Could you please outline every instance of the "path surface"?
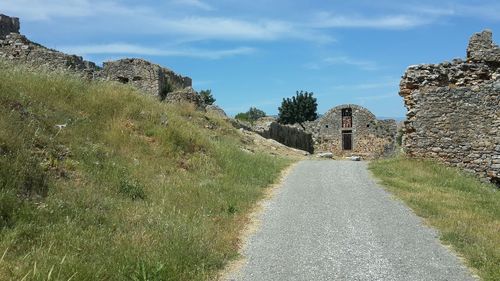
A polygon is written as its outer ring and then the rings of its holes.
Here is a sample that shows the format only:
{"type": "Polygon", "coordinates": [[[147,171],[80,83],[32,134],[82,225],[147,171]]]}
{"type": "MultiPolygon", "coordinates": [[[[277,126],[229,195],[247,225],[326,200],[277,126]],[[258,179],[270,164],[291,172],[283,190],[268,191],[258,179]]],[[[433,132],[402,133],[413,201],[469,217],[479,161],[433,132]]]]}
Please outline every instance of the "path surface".
{"type": "Polygon", "coordinates": [[[252,280],[259,281],[282,280],[392,280],[474,280],[469,272],[454,255],[439,242],[435,231],[423,225],[422,221],[400,202],[392,199],[390,195],[375,183],[366,168],[367,164],[363,162],[337,161],[305,161],[298,164],[286,179],[276,196],[266,203],[261,226],[257,233],[250,237],[245,248],[246,264],[228,280],[252,280]]]}

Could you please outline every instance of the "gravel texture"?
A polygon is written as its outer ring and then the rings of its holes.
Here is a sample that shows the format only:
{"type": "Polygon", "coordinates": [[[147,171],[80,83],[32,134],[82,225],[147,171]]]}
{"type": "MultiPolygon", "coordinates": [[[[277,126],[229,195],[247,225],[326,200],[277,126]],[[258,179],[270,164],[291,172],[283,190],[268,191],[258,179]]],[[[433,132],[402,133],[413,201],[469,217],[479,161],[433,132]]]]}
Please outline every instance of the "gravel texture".
{"type": "Polygon", "coordinates": [[[242,268],[227,280],[410,280],[476,280],[451,251],[440,244],[435,231],[426,226],[422,222],[410,209],[400,202],[395,200],[376,183],[367,170],[367,162],[335,161],[319,161],[300,162],[286,179],[274,198],[267,202],[261,218],[261,229],[248,239],[244,254],[246,261],[242,268]]]}

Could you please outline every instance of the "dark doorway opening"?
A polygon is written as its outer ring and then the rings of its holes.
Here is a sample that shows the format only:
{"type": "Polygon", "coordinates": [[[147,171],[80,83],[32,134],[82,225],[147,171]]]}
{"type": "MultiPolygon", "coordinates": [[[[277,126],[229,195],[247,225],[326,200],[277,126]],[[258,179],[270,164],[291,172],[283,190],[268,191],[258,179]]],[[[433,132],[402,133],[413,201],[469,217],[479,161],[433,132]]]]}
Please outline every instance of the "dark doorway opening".
{"type": "Polygon", "coordinates": [[[352,150],[352,131],[343,131],[342,134],[342,146],[343,150],[352,150]]]}

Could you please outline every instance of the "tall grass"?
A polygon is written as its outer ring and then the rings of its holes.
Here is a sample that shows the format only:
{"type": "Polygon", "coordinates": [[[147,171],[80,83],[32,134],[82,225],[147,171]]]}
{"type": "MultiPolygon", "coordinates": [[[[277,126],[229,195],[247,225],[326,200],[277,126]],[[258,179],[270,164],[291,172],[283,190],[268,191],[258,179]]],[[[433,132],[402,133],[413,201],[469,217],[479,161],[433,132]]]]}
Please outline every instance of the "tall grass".
{"type": "Polygon", "coordinates": [[[64,74],[32,74],[21,68],[0,63],[0,280],[207,280],[237,255],[238,237],[245,215],[262,194],[264,188],[275,180],[288,161],[263,154],[248,154],[240,149],[241,143],[236,131],[223,120],[205,116],[188,105],[172,107],[142,95],[132,88],[103,82],[86,82],[64,74]]]}
{"type": "Polygon", "coordinates": [[[460,255],[464,257],[467,263],[484,280],[500,280],[500,194],[495,186],[481,183],[475,178],[456,169],[447,167],[430,161],[400,158],[372,162],[369,167],[373,172],[391,192],[404,201],[420,216],[424,218],[431,225],[440,231],[440,239],[446,244],[451,245],[460,255]]]}

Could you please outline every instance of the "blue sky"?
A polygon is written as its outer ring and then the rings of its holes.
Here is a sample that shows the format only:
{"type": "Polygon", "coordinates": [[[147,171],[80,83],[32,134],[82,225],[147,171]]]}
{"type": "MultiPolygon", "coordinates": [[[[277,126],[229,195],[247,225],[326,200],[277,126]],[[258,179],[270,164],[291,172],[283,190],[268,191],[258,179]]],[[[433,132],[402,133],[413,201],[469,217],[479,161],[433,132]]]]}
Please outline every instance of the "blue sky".
{"type": "Polygon", "coordinates": [[[317,1],[297,0],[293,1],[179,0],[135,1],[121,0],[1,0],[0,13],[21,18],[21,32],[34,41],[49,47],[80,55],[86,59],[98,62],[125,57],[141,57],[170,68],[180,74],[192,77],[195,90],[211,89],[217,101],[229,114],[245,111],[253,105],[270,114],[276,114],[282,98],[294,95],[297,90],[313,91],[318,100],[318,109],[321,114],[337,104],[352,103],[365,106],[378,116],[403,117],[405,112],[402,100],[397,94],[401,75],[410,64],[435,63],[465,56],[467,42],[472,33],[488,28],[492,29],[496,38],[500,32],[500,2],[491,0],[395,1],[384,0],[372,1],[317,1]]]}

